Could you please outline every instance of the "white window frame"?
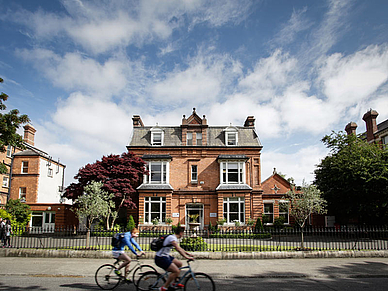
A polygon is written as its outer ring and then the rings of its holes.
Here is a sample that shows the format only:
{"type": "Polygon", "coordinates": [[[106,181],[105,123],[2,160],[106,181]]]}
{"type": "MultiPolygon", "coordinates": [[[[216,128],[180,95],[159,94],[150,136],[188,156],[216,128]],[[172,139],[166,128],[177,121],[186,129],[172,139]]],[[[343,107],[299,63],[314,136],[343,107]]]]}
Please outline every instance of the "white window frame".
{"type": "Polygon", "coordinates": [[[263,201],[263,214],[270,217],[269,222],[265,222],[265,224],[273,224],[274,220],[274,201],[263,201]],[[270,212],[266,211],[266,205],[272,205],[272,212],[270,212]]]}
{"type": "Polygon", "coordinates": [[[381,138],[382,140],[383,148],[388,148],[388,135],[386,135],[381,138]]]}
{"type": "Polygon", "coordinates": [[[12,151],[13,147],[10,145],[7,146],[6,156],[10,158],[11,156],[12,158],[12,151]]]}
{"type": "Polygon", "coordinates": [[[227,224],[234,224],[236,220],[243,224],[245,223],[245,198],[243,197],[224,197],[223,204],[223,214],[227,224]],[[232,211],[230,210],[231,206],[231,204],[237,204],[238,206],[237,205],[238,210],[236,211],[232,211]],[[237,215],[237,219],[231,219],[231,215],[237,215]]]}
{"type": "Polygon", "coordinates": [[[221,162],[220,163],[220,178],[221,184],[246,184],[245,161],[223,161],[221,162]],[[229,181],[229,177],[230,167],[233,164],[237,164],[237,182],[233,181],[229,181]],[[225,179],[224,176],[224,172],[225,174],[225,179]]]}
{"type": "Polygon", "coordinates": [[[163,161],[157,160],[153,161],[148,161],[146,167],[149,173],[148,175],[144,175],[144,184],[169,184],[169,161],[163,161]],[[161,179],[157,181],[152,181],[153,169],[152,171],[153,165],[157,165],[160,164],[160,175],[161,179]]]}
{"type": "Polygon", "coordinates": [[[19,187],[19,198],[21,202],[26,202],[26,200],[27,188],[25,187],[19,187]],[[24,189],[24,191],[21,190],[24,189]]]}
{"type": "Polygon", "coordinates": [[[231,126],[230,126],[225,129],[224,128],[225,136],[225,145],[228,146],[237,146],[238,144],[238,131],[237,127],[231,126]],[[230,141],[230,137],[233,137],[234,142],[230,144],[229,145],[230,141]]]}
{"type": "Polygon", "coordinates": [[[193,183],[197,183],[198,181],[198,165],[191,165],[191,182],[193,183]],[[195,172],[194,170],[195,168],[195,172]]]}
{"type": "Polygon", "coordinates": [[[151,145],[154,146],[163,146],[164,144],[164,131],[158,126],[151,128],[151,145]],[[160,141],[155,139],[156,136],[160,136],[160,141]]]}
{"type": "Polygon", "coordinates": [[[166,215],[166,197],[157,197],[154,196],[150,197],[144,197],[144,223],[147,224],[152,224],[152,220],[156,218],[162,223],[165,223],[166,215]],[[152,205],[158,205],[160,210],[156,211],[152,211],[153,209],[152,205]]]}
{"type": "Polygon", "coordinates": [[[193,145],[193,132],[187,132],[186,135],[186,145],[191,146],[193,145]]]}
{"type": "Polygon", "coordinates": [[[289,208],[290,206],[288,201],[286,200],[280,200],[279,203],[279,217],[283,216],[284,217],[287,219],[284,221],[284,224],[289,224],[289,208]],[[285,204],[287,205],[287,211],[285,212],[286,211],[281,211],[281,205],[282,205],[285,204]]]}
{"type": "Polygon", "coordinates": [[[2,187],[7,188],[9,187],[9,176],[5,175],[4,174],[3,179],[2,187]]]}
{"type": "Polygon", "coordinates": [[[202,144],[202,137],[203,139],[202,134],[202,132],[197,132],[196,135],[196,144],[197,146],[201,146],[202,144]]]}
{"type": "Polygon", "coordinates": [[[28,174],[29,165],[29,161],[22,161],[21,169],[21,173],[24,174],[28,174]]]}

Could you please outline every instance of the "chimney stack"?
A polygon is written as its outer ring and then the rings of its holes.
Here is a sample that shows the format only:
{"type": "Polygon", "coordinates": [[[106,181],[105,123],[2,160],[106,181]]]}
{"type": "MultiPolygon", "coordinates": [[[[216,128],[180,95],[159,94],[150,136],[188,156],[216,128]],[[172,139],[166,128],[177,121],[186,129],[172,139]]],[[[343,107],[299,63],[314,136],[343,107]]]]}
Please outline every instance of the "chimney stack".
{"type": "Polygon", "coordinates": [[[351,122],[347,124],[345,128],[345,132],[346,131],[348,135],[352,134],[356,135],[356,131],[357,125],[355,122],[351,122]]]}
{"type": "Polygon", "coordinates": [[[254,116],[248,116],[245,121],[244,126],[245,127],[255,127],[255,120],[254,116]]]}
{"type": "Polygon", "coordinates": [[[378,115],[378,112],[374,110],[370,109],[367,113],[364,114],[363,119],[365,121],[366,125],[367,140],[368,142],[374,140],[374,134],[377,130],[377,126],[376,119],[378,115]]]}
{"type": "Polygon", "coordinates": [[[24,142],[32,146],[34,146],[34,138],[36,130],[31,124],[28,124],[23,127],[24,129],[24,142]]]}
{"type": "Polygon", "coordinates": [[[142,121],[140,116],[138,115],[133,115],[133,119],[132,117],[133,123],[133,127],[144,127],[144,125],[142,121]]]}

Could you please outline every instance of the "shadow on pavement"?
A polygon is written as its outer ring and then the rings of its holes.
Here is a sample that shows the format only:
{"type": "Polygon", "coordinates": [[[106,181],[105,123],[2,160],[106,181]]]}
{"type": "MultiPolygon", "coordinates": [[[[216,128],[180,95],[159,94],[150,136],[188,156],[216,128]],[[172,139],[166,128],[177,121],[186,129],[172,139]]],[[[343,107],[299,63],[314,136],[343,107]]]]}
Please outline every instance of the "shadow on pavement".
{"type": "Polygon", "coordinates": [[[45,288],[44,288],[40,286],[35,286],[21,287],[13,286],[5,284],[4,284],[0,282],[0,290],[12,290],[16,291],[25,290],[49,290],[45,288]]]}

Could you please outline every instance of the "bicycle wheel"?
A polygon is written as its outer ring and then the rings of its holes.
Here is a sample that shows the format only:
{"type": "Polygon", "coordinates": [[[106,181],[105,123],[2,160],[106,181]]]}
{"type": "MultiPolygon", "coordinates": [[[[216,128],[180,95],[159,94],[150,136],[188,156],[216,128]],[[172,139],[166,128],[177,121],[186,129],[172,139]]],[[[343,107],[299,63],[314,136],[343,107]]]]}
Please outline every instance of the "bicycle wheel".
{"type": "Polygon", "coordinates": [[[153,266],[149,265],[141,265],[133,271],[132,280],[135,286],[137,286],[137,283],[141,275],[147,272],[157,272],[155,268],[153,266]]]}
{"type": "Polygon", "coordinates": [[[165,284],[166,279],[157,272],[156,272],[150,271],[152,272],[147,272],[141,275],[137,282],[137,286],[136,284],[137,290],[143,291],[156,290],[157,290],[165,284]]]}
{"type": "Polygon", "coordinates": [[[213,291],[215,290],[215,286],[214,282],[210,276],[204,273],[196,273],[195,272],[194,277],[190,275],[185,281],[184,284],[184,290],[187,291],[199,290],[208,291],[213,291]]]}
{"type": "Polygon", "coordinates": [[[101,289],[108,290],[114,289],[120,282],[121,281],[121,277],[120,277],[113,272],[117,268],[113,265],[109,264],[105,264],[105,265],[100,266],[97,270],[95,274],[95,280],[97,284],[101,289]]]}

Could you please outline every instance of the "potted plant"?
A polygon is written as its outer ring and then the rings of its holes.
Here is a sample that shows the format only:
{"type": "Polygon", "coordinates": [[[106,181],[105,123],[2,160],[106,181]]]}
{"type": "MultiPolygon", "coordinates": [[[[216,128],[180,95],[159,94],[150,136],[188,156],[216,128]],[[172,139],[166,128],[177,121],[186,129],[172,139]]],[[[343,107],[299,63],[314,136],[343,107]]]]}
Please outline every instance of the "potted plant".
{"type": "Polygon", "coordinates": [[[170,225],[172,222],[173,221],[171,217],[167,217],[165,221],[167,225],[170,225]]]}
{"type": "Polygon", "coordinates": [[[196,230],[199,229],[200,223],[198,222],[199,214],[191,214],[193,215],[189,215],[190,221],[189,223],[190,229],[196,230]]]}

